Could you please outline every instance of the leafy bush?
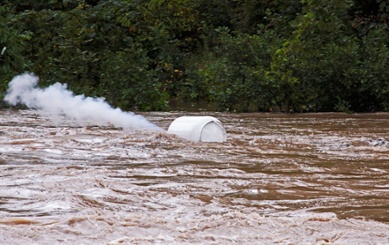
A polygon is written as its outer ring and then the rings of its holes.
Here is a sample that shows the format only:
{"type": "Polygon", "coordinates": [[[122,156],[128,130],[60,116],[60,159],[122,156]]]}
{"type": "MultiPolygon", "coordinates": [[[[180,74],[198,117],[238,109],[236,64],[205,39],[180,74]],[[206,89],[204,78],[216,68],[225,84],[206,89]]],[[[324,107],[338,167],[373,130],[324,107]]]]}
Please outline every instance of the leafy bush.
{"type": "Polygon", "coordinates": [[[41,87],[57,82],[66,82],[75,93],[83,93],[89,96],[104,96],[111,103],[124,109],[155,110],[169,110],[169,101],[176,100],[183,102],[205,101],[216,104],[219,110],[244,111],[268,111],[274,109],[289,112],[322,111],[374,111],[389,110],[389,63],[389,17],[387,13],[389,3],[385,0],[370,1],[350,0],[314,0],[268,1],[254,0],[242,1],[220,0],[213,1],[161,0],[97,0],[85,1],[67,0],[37,1],[5,0],[0,2],[0,89],[3,94],[6,90],[8,82],[14,75],[27,71],[33,72],[40,77],[41,87]]]}
{"type": "Polygon", "coordinates": [[[295,30],[290,39],[284,42],[284,46],[275,53],[271,71],[282,84],[293,84],[293,88],[290,92],[286,88],[282,89],[289,92],[283,104],[294,111],[304,111],[308,110],[321,111],[369,111],[384,110],[388,101],[384,84],[387,84],[387,72],[383,70],[388,64],[388,54],[387,49],[388,39],[388,33],[382,29],[373,30],[361,40],[355,35],[350,23],[351,19],[346,13],[352,5],[351,1],[313,1],[305,7],[301,16],[294,21],[295,30]],[[377,85],[383,86],[380,91],[377,85]]]}
{"type": "Polygon", "coordinates": [[[240,34],[242,33],[230,34],[229,28],[218,28],[217,33],[216,44],[212,52],[205,56],[202,65],[197,69],[200,75],[197,79],[197,82],[201,82],[203,87],[208,88],[206,98],[217,103],[220,110],[234,110],[238,111],[259,110],[267,110],[272,104],[272,91],[274,88],[274,84],[270,84],[265,78],[265,68],[269,65],[270,61],[268,40],[258,35],[240,34]]]}
{"type": "Polygon", "coordinates": [[[23,44],[21,40],[24,37],[18,33],[18,31],[11,27],[7,24],[13,16],[9,14],[10,10],[5,6],[0,6],[0,91],[5,92],[7,88],[8,83],[13,77],[19,73],[23,72],[24,68],[26,65],[25,61],[22,55],[23,44]]]}

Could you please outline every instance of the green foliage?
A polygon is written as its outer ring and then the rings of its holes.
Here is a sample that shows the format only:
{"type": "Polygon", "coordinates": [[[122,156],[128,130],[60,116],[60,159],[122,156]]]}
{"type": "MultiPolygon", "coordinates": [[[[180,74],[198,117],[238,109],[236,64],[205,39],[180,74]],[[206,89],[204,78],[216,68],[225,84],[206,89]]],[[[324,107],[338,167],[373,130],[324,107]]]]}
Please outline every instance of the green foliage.
{"type": "Polygon", "coordinates": [[[204,101],[216,104],[220,110],[243,111],[268,111],[276,108],[288,112],[321,111],[376,111],[389,110],[389,40],[388,15],[389,3],[385,0],[290,0],[252,0],[242,1],[230,0],[200,1],[176,0],[65,0],[35,1],[5,0],[0,2],[0,89],[3,94],[6,90],[8,81],[15,75],[27,71],[33,72],[40,77],[41,87],[57,82],[66,82],[75,93],[83,93],[89,96],[104,96],[110,103],[125,109],[154,110],[165,110],[169,108],[169,101],[176,100],[183,102],[204,101]]]}
{"type": "Polygon", "coordinates": [[[272,76],[279,80],[281,84],[289,84],[289,88],[283,88],[280,92],[287,92],[282,105],[294,111],[304,111],[308,110],[323,111],[368,111],[383,110],[386,106],[388,98],[384,89],[380,91],[374,85],[386,85],[387,72],[381,70],[379,75],[375,69],[382,69],[387,65],[389,55],[386,51],[388,33],[382,30],[375,32],[380,32],[382,38],[365,37],[361,40],[354,36],[349,24],[351,20],[347,13],[352,5],[351,1],[313,1],[304,8],[303,13],[294,23],[296,29],[293,34],[275,54],[271,68],[272,76]],[[370,45],[366,40],[373,41],[378,49],[370,45]],[[375,81],[372,85],[367,79],[375,81]]]}
{"type": "Polygon", "coordinates": [[[12,17],[9,13],[9,9],[5,6],[0,6],[0,91],[5,92],[7,88],[7,83],[11,78],[19,73],[23,72],[25,64],[22,54],[23,43],[22,43],[21,39],[25,38],[16,30],[8,26],[7,24],[12,17]]]}
{"type": "Polygon", "coordinates": [[[271,91],[273,84],[269,84],[264,75],[265,67],[269,65],[270,60],[268,47],[265,45],[266,41],[260,35],[235,34],[230,34],[228,28],[217,28],[218,36],[218,45],[215,46],[213,53],[209,54],[205,61],[199,69],[200,76],[198,79],[203,82],[203,86],[209,89],[206,97],[211,101],[216,102],[221,110],[247,111],[250,110],[266,110],[270,108],[271,93],[266,91],[271,91]]]}
{"type": "Polygon", "coordinates": [[[160,70],[152,70],[148,69],[149,59],[146,55],[146,52],[139,45],[135,45],[128,49],[118,51],[112,54],[110,51],[105,52],[101,55],[101,59],[105,61],[101,63],[101,69],[105,72],[101,73],[98,91],[112,103],[120,107],[125,108],[132,107],[141,110],[162,110],[167,108],[167,94],[161,90],[162,84],[157,80],[160,74],[160,70]],[[113,87],[116,89],[109,89],[113,87]]]}

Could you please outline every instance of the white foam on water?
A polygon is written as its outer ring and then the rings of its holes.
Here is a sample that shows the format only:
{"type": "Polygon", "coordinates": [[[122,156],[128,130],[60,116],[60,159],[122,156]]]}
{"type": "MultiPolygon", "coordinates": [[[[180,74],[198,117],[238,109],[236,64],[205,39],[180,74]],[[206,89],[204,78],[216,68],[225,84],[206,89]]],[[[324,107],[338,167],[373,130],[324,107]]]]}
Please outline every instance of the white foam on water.
{"type": "Polygon", "coordinates": [[[126,130],[137,129],[153,129],[160,130],[160,128],[142,116],[129,112],[125,112],[118,108],[113,108],[106,102],[104,98],[97,98],[87,97],[83,95],[74,95],[72,91],[68,90],[66,84],[56,83],[46,88],[41,88],[37,87],[39,78],[33,74],[29,73],[25,73],[21,75],[15,76],[9,84],[8,92],[3,100],[12,105],[22,104],[32,109],[36,109],[45,115],[50,117],[55,122],[60,122],[63,116],[73,119],[79,125],[97,125],[101,126],[108,125],[112,125],[116,127],[120,127],[126,130]]]}

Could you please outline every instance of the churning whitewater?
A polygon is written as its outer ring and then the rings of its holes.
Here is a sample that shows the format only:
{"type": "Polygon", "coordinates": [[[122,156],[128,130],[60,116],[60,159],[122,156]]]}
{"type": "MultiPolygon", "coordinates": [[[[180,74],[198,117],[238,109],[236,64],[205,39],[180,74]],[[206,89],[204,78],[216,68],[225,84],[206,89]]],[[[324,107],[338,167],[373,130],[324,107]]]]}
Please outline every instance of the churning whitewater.
{"type": "Polygon", "coordinates": [[[13,78],[9,85],[4,101],[12,105],[22,104],[29,108],[38,110],[42,114],[49,117],[52,121],[57,123],[62,121],[63,116],[73,120],[75,124],[82,126],[89,125],[99,125],[97,126],[111,125],[122,128],[126,130],[137,129],[155,129],[159,130],[160,128],[143,117],[130,112],[125,112],[118,108],[113,108],[106,102],[104,98],[93,98],[82,95],[74,95],[72,91],[68,90],[66,84],[56,83],[46,88],[41,89],[37,87],[39,78],[33,74],[29,73],[24,73],[13,78]]]}

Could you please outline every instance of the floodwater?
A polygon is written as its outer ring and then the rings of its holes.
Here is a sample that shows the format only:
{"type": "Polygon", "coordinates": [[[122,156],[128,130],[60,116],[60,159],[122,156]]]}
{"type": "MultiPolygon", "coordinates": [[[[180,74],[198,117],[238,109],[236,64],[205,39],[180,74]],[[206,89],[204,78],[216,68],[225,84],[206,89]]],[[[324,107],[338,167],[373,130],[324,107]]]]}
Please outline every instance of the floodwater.
{"type": "Polygon", "coordinates": [[[211,115],[221,120],[227,131],[228,139],[226,143],[203,143],[189,142],[164,132],[146,131],[126,131],[110,126],[80,126],[66,118],[56,123],[32,110],[2,110],[0,114],[0,244],[253,244],[389,244],[389,113],[347,115],[334,113],[318,114],[269,114],[195,113],[175,112],[142,114],[165,130],[175,118],[183,115],[211,115]]]}

